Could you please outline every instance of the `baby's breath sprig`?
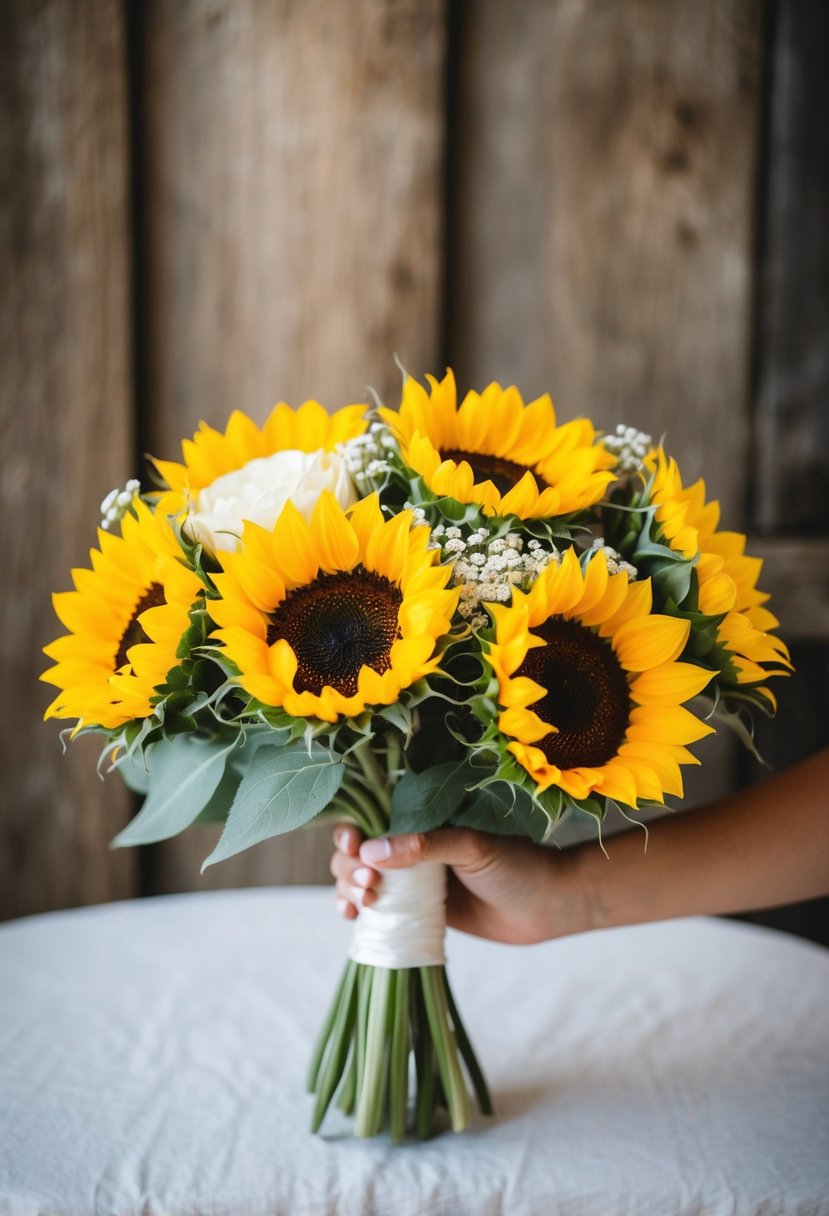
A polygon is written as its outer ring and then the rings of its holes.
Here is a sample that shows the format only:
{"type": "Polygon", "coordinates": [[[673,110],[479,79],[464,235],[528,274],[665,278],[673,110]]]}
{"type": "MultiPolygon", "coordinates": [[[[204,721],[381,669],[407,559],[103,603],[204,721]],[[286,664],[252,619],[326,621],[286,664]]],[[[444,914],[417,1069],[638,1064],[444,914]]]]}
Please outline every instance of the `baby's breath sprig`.
{"type": "Polygon", "coordinates": [[[397,454],[397,444],[388,427],[380,421],[371,421],[368,429],[363,433],[339,445],[337,450],[342,457],[359,494],[365,496],[384,487],[392,471],[392,464],[389,459],[397,454]]]}
{"type": "Polygon", "coordinates": [[[491,622],[484,606],[488,602],[508,603],[514,586],[527,591],[539,574],[552,560],[559,560],[560,554],[556,548],[545,549],[539,540],[526,538],[514,531],[504,533],[481,526],[466,532],[459,526],[438,524],[432,530],[432,546],[440,549],[442,560],[453,564],[452,585],[460,587],[458,611],[475,628],[487,628],[491,622]]]}
{"type": "Polygon", "coordinates": [[[644,461],[652,447],[652,436],[631,426],[619,423],[614,435],[605,435],[602,441],[605,448],[617,457],[617,472],[622,476],[638,473],[643,469],[644,461]]]}
{"type": "Polygon", "coordinates": [[[100,507],[102,518],[100,527],[104,530],[110,530],[114,524],[119,523],[131,506],[140,489],[140,482],[136,479],[130,479],[123,490],[118,487],[111,490],[101,502],[100,507]]]}

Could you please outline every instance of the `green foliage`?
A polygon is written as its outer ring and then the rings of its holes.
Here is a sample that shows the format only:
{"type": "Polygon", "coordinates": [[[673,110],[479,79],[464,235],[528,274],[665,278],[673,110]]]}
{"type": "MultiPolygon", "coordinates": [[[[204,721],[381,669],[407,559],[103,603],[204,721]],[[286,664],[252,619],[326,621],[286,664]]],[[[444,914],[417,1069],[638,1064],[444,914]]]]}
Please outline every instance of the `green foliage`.
{"type": "Polygon", "coordinates": [[[457,809],[466,793],[467,786],[475,780],[474,770],[462,761],[456,760],[426,768],[422,773],[407,772],[395,786],[392,798],[392,810],[390,828],[390,834],[427,831],[445,824],[457,809]]]}
{"type": "MultiPolygon", "coordinates": [[[[228,755],[238,746],[238,738],[204,738],[190,734],[180,734],[173,738],[152,744],[144,754],[147,776],[147,797],[139,813],[112,841],[113,847],[153,843],[170,838],[182,831],[196,820],[213,797],[223,776],[228,755]]],[[[137,760],[129,757],[130,773],[139,771],[137,760]]]]}
{"type": "Polygon", "coordinates": [[[496,780],[474,790],[466,804],[451,820],[453,826],[474,828],[478,830],[496,834],[526,836],[537,843],[547,839],[551,826],[551,818],[534,799],[520,786],[513,785],[505,780],[496,780]]]}
{"type": "Polygon", "coordinates": [[[632,549],[631,560],[636,567],[640,578],[651,577],[654,589],[654,602],[658,611],[666,601],[673,601],[677,604],[682,604],[690,594],[696,582],[694,570],[695,560],[690,560],[661,541],[654,538],[656,508],[652,507],[645,513],[638,536],[631,532],[619,542],[624,555],[632,549]]]}
{"type": "Polygon", "coordinates": [[[202,870],[264,840],[303,826],[329,805],[339,789],[345,773],[341,760],[319,744],[311,743],[309,747],[295,743],[280,747],[259,746],[250,758],[230,809],[224,831],[216,847],[203,864],[202,870]]]}

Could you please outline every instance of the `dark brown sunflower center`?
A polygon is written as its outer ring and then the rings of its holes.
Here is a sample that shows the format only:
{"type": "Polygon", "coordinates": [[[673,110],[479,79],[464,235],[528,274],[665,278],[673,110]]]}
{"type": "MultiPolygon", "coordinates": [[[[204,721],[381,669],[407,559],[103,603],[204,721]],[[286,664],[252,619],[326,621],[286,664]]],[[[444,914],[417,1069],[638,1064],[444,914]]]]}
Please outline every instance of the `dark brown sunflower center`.
{"type": "Polygon", "coordinates": [[[624,738],[629,721],[630,697],[627,678],[609,643],[576,621],[554,618],[531,631],[542,638],[548,645],[530,650],[516,675],[529,677],[548,690],[546,696],[531,706],[532,710],[545,721],[558,727],[558,733],[550,733],[537,744],[549,761],[562,769],[601,766],[615,755],[624,738]]]}
{"type": "Polygon", "coordinates": [[[442,449],[440,453],[442,459],[457,462],[465,461],[471,466],[476,483],[489,480],[493,483],[500,494],[505,494],[516,485],[528,471],[533,471],[525,465],[503,458],[483,453],[469,452],[459,449],[442,449]]]}
{"type": "Polygon", "coordinates": [[[163,587],[157,583],[152,583],[146,592],[139,600],[134,609],[129,622],[120,640],[114,663],[114,670],[119,670],[127,661],[127,651],[134,645],[146,643],[151,641],[138,620],[139,616],[147,609],[163,605],[166,601],[163,587]]]}
{"type": "Polygon", "coordinates": [[[348,697],[356,693],[360,668],[365,664],[381,674],[390,668],[390,649],[400,634],[397,616],[403,595],[398,587],[382,576],[358,566],[353,571],[319,575],[311,584],[292,590],[271,615],[266,638],[269,645],[284,637],[297,656],[298,668],[294,683],[297,692],[308,691],[318,695],[326,684],[348,697]]]}

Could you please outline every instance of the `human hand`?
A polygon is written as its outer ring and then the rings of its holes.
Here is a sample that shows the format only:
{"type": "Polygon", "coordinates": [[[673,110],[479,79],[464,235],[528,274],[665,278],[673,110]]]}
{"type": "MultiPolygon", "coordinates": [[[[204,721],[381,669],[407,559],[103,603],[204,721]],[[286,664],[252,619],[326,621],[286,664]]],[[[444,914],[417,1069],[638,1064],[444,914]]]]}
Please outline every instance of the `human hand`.
{"type": "Polygon", "coordinates": [[[448,867],[447,924],[472,935],[513,944],[529,944],[589,928],[586,902],[579,885],[577,851],[562,853],[516,837],[496,836],[468,829],[447,829],[368,840],[352,825],[339,824],[334,833],[335,852],[330,867],[336,881],[337,909],[347,920],[357,917],[360,907],[370,907],[377,899],[383,870],[404,868],[423,862],[444,862],[448,867]]]}

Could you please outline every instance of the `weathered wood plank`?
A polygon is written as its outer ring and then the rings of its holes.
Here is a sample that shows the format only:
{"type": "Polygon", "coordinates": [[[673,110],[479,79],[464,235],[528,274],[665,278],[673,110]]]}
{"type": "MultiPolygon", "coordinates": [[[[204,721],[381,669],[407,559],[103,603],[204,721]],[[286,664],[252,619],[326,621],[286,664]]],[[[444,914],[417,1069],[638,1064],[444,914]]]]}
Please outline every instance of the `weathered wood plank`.
{"type": "Polygon", "coordinates": [[[519,6],[486,0],[462,9],[452,247],[451,355],[463,381],[513,380],[530,394],[550,390],[563,418],[586,413],[608,426],[623,420],[667,438],[690,479],[704,473],[733,525],[741,521],[748,436],[748,351],[751,315],[754,200],[761,57],[761,4],[755,0],[630,0],[622,5],[609,0],[529,0],[519,6]]]}
{"type": "Polygon", "coordinates": [[[829,79],[825,68],[829,54],[829,7],[820,0],[780,0],[771,64],[771,95],[765,219],[762,236],[762,270],[759,306],[759,371],[757,421],[757,476],[754,492],[754,526],[765,532],[829,531],[829,233],[826,220],[829,203],[829,142],[822,117],[829,106],[829,79]]]}
{"type": "MultiPolygon", "coordinates": [[[[622,420],[666,438],[689,481],[703,473],[730,526],[741,526],[746,485],[755,190],[760,89],[762,7],[758,0],[629,0],[624,5],[605,0],[530,0],[518,6],[485,0],[461,9],[452,212],[450,216],[450,357],[465,385],[493,379],[518,383],[527,395],[550,390],[563,419],[586,413],[607,428],[622,420]]],[[[732,783],[733,745],[728,741],[705,744],[706,763],[688,777],[689,803],[719,793],[732,783]]]]}
{"type": "Polygon", "coordinates": [[[801,538],[767,538],[749,537],[747,551],[763,560],[764,568],[758,585],[772,596],[769,606],[781,622],[781,632],[784,637],[801,642],[822,642],[829,647],[829,540],[801,538]]]}
{"type": "MultiPolygon", "coordinates": [[[[793,645],[794,675],[778,686],[779,710],[775,723],[761,723],[757,738],[761,753],[779,771],[828,745],[829,729],[824,702],[829,660],[829,541],[815,537],[829,534],[829,240],[825,220],[829,207],[829,147],[821,118],[829,101],[825,64],[829,48],[829,9],[818,0],[780,0],[774,7],[773,40],[770,53],[770,93],[757,327],[756,477],[752,499],[753,527],[774,537],[752,543],[752,550],[767,560],[761,584],[773,593],[772,605],[793,645]]],[[[749,918],[829,944],[829,900],[806,903],[749,918]]],[[[758,779],[748,766],[746,780],[758,779]]]]}
{"type": "Polygon", "coordinates": [[[57,724],[40,720],[51,694],[36,678],[47,664],[39,649],[63,630],[51,611],[50,591],[68,587],[70,565],[85,563],[98,520],[98,499],[129,470],[131,441],[126,105],[122,5],[115,0],[48,0],[44,3],[13,0],[0,6],[0,158],[5,169],[0,190],[0,275],[3,285],[0,319],[2,444],[0,499],[6,521],[6,584],[0,627],[3,722],[0,761],[3,806],[0,857],[0,917],[126,896],[135,892],[135,858],[110,854],[106,843],[123,822],[127,799],[117,780],[102,785],[95,773],[96,746],[84,739],[62,757],[57,724]]]}
{"type": "MultiPolygon", "coordinates": [[[[434,368],[439,341],[442,205],[440,188],[445,29],[443,0],[357,0],[347,5],[291,0],[263,4],[248,0],[160,0],[143,6],[144,206],[147,448],[170,457],[202,418],[220,425],[237,405],[261,419],[278,398],[295,404],[314,396],[330,407],[365,398],[367,382],[394,401],[401,385],[393,351],[415,372],[434,368]]],[[[314,843],[314,833],[260,848],[211,870],[199,885],[325,878],[329,848],[314,843]]],[[[158,889],[188,887],[206,849],[192,836],[159,849],[158,889]]]]}

